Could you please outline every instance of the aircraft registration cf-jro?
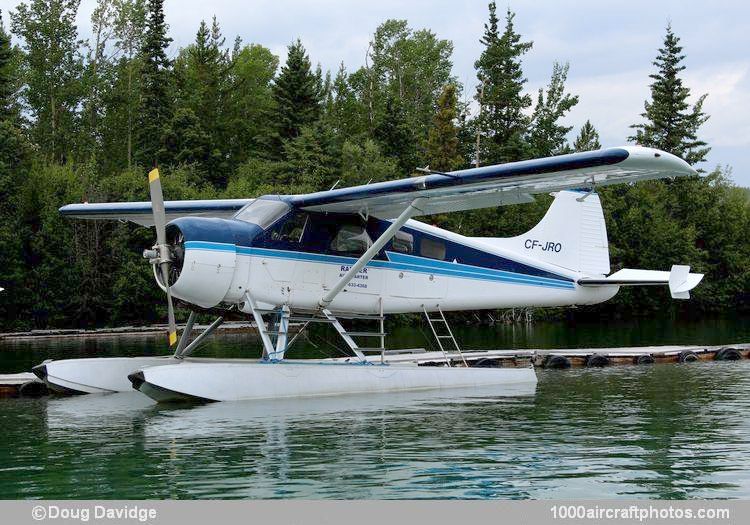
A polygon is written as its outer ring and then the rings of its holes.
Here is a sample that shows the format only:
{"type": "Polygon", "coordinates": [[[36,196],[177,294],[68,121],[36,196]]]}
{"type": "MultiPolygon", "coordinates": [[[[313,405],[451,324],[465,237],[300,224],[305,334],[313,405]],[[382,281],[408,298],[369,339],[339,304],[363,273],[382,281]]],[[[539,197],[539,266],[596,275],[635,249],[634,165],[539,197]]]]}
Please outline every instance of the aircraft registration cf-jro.
{"type": "Polygon", "coordinates": [[[193,311],[172,357],[74,359],[48,362],[34,369],[53,389],[77,392],[110,392],[134,388],[159,401],[186,398],[209,400],[253,399],[525,383],[537,381],[533,368],[494,368],[454,366],[446,355],[445,366],[418,366],[418,356],[391,362],[385,349],[382,322],[384,314],[418,312],[441,319],[443,311],[534,306],[592,305],[612,298],[623,285],[668,285],[673,298],[686,298],[703,277],[684,266],[673,266],[671,271],[621,269],[611,275],[606,227],[596,186],[696,174],[686,162],[671,154],[643,147],[621,147],[444,173],[426,171],[423,176],[301,195],[271,195],[255,199],[163,202],[158,171],[150,172],[151,202],[78,204],[61,207],[61,214],[72,218],[125,220],[156,227],[157,245],[143,253],[151,262],[158,285],[168,294],[170,345],[177,343],[172,296],[196,307],[234,309],[252,316],[262,337],[263,357],[257,360],[191,359],[191,352],[223,321],[221,317],[188,345],[194,318],[193,311]],[[524,235],[506,238],[469,238],[411,219],[418,216],[530,202],[541,193],[554,193],[555,199],[541,222],[524,235]],[[286,337],[290,320],[331,323],[351,349],[350,359],[292,360],[284,358],[293,339],[286,337]],[[381,322],[379,332],[348,332],[339,319],[364,318],[381,322]],[[364,337],[381,343],[361,346],[364,337]]]}

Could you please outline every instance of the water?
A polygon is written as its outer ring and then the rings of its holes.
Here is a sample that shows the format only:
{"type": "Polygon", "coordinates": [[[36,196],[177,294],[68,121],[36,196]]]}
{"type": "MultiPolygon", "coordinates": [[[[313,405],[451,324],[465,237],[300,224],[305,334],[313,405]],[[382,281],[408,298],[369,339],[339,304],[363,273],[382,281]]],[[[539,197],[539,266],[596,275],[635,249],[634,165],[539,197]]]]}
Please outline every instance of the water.
{"type": "MultiPolygon", "coordinates": [[[[157,406],[136,392],[112,395],[0,400],[0,498],[639,498],[750,498],[750,423],[746,416],[750,386],[750,359],[739,362],[674,364],[540,372],[537,388],[431,392],[254,403],[243,402],[180,406],[157,406]]],[[[748,323],[730,321],[666,327],[662,324],[610,325],[608,330],[578,325],[573,332],[558,324],[539,324],[531,328],[487,327],[460,330],[467,347],[507,347],[510,340],[520,347],[605,346],[619,344],[713,343],[750,340],[748,323]]],[[[49,356],[155,354],[162,340],[143,338],[0,346],[0,371],[15,371],[49,356]]],[[[236,355],[251,345],[244,337],[224,337],[211,344],[205,355],[236,355]]],[[[410,329],[397,335],[405,347],[414,343],[420,330],[410,329]]],[[[320,352],[323,335],[316,348],[306,344],[301,353],[320,352]]]]}

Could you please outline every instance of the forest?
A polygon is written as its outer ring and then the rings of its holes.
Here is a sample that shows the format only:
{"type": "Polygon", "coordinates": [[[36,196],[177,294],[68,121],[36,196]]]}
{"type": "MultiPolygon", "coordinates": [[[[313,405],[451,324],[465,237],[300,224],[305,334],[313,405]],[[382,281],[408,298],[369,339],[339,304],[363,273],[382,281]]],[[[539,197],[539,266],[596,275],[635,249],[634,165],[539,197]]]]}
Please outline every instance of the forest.
{"type": "MultiPolygon", "coordinates": [[[[99,0],[90,20],[91,38],[83,40],[75,23],[80,0],[27,0],[3,15],[0,30],[0,288],[0,330],[149,323],[164,320],[164,299],[141,252],[154,243],[153,231],[130,224],[62,219],[56,210],[66,203],[148,200],[147,171],[159,166],[167,199],[239,197],[305,192],[405,177],[421,165],[444,171],[601,148],[595,121],[573,130],[564,120],[580,98],[567,90],[568,63],[551,63],[549,83],[534,94],[527,89],[522,60],[534,47],[515,27],[515,13],[490,3],[475,64],[477,88],[469,90],[452,75],[452,44],[427,28],[412,28],[406,20],[385,20],[374,30],[364,66],[349,70],[343,62],[336,71],[323,71],[292,34],[284,64],[264,45],[226,37],[217,18],[199,23],[192,44],[173,51],[162,0],[99,0]]],[[[624,290],[610,303],[575,310],[534,312],[535,317],[613,318],[623,316],[664,316],[733,315],[750,311],[750,196],[731,182],[731,167],[705,165],[710,145],[701,139],[701,127],[710,116],[702,108],[707,94],[693,94],[683,80],[685,50],[672,28],[667,24],[661,47],[655,51],[643,113],[632,115],[632,134],[621,142],[656,147],[683,157],[701,172],[699,176],[600,189],[607,220],[613,271],[625,267],[668,270],[671,263],[688,264],[706,276],[689,301],[672,301],[667,291],[653,288],[624,290]]],[[[535,203],[457,213],[433,218],[437,224],[465,235],[514,235],[530,229],[543,215],[552,198],[540,196],[535,203]]]]}

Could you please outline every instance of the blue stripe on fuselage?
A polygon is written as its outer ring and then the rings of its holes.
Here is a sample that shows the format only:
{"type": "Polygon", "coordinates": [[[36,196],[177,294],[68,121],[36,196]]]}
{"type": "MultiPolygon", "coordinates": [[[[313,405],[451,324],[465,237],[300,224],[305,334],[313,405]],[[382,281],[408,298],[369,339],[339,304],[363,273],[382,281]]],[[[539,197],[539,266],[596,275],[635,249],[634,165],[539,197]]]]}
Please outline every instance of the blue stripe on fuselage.
{"type": "MultiPolygon", "coordinates": [[[[574,282],[566,278],[555,279],[449,262],[430,259],[391,252],[387,252],[388,261],[378,260],[373,260],[368,263],[367,267],[408,271],[429,274],[435,274],[453,277],[502,282],[525,285],[539,286],[563,289],[575,289],[574,282]]],[[[255,256],[331,264],[350,265],[356,262],[357,258],[302,252],[238,246],[230,244],[198,241],[189,241],[184,244],[186,249],[224,251],[235,251],[240,255],[255,256]]]]}

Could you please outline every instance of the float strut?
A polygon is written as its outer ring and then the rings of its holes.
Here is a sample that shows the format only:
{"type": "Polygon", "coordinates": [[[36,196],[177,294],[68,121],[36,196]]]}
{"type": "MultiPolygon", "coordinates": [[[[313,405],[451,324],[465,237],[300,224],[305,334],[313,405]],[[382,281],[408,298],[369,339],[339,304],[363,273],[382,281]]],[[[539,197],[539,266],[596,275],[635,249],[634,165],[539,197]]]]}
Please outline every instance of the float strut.
{"type": "Polygon", "coordinates": [[[187,345],[189,337],[192,331],[192,329],[196,315],[194,310],[191,310],[190,314],[182,333],[177,347],[174,354],[174,358],[179,358],[182,352],[187,345]]]}
{"type": "Polygon", "coordinates": [[[190,355],[214,330],[224,322],[224,316],[218,318],[210,325],[194,340],[181,352],[179,356],[174,356],[179,358],[183,358],[190,355]]]}

